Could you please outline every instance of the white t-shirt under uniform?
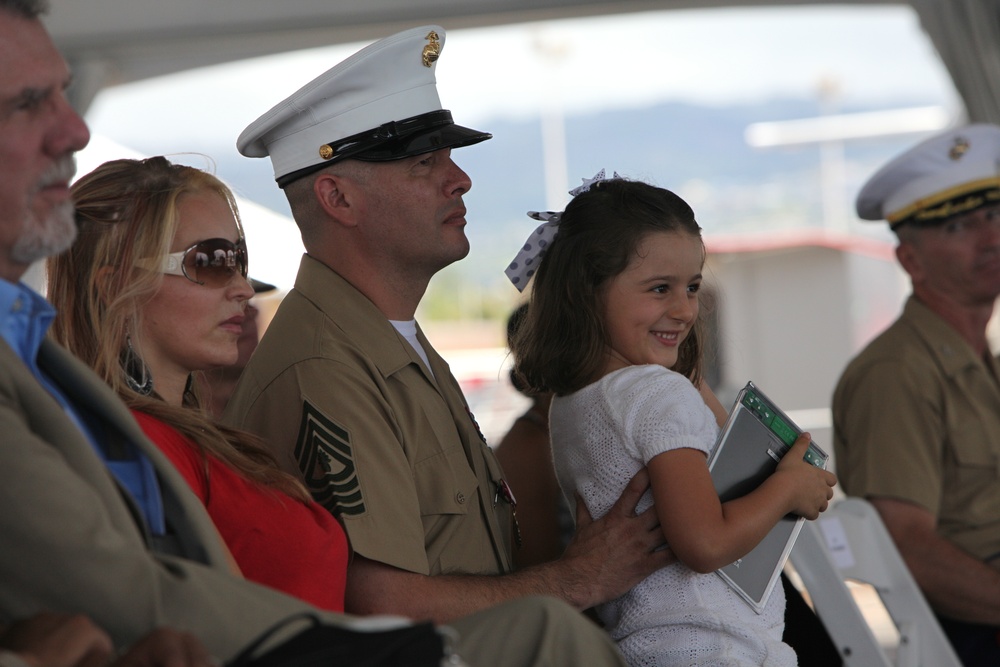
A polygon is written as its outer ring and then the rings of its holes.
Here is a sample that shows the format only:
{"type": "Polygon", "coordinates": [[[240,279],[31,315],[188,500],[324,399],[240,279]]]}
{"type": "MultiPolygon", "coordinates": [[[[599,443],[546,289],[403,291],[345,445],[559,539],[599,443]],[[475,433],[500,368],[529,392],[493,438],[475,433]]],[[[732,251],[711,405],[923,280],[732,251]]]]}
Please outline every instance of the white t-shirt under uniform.
{"type": "MultiPolygon", "coordinates": [[[[687,377],[653,364],[620,369],[568,396],[553,399],[550,424],[556,473],[567,497],[579,492],[595,520],[607,513],[632,477],[657,454],[680,448],[693,448],[708,454],[719,433],[714,416],[687,377]]],[[[796,666],[795,652],[781,641],[785,601],[782,588],[776,586],[763,613],[758,615],[715,573],[699,574],[678,562],[654,572],[624,596],[598,607],[599,616],[632,667],[699,666],[796,666]]],[[[652,493],[647,491],[636,510],[640,512],[652,506],[652,493]]]]}

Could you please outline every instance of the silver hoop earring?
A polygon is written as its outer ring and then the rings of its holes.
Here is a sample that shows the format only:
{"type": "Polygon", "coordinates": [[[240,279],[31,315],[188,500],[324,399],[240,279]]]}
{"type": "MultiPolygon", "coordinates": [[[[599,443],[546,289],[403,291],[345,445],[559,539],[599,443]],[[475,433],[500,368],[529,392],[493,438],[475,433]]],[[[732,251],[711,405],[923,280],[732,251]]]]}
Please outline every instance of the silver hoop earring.
{"type": "Polygon", "coordinates": [[[126,332],[126,349],[122,352],[120,361],[127,386],[133,391],[143,396],[149,396],[153,390],[153,381],[149,369],[133,347],[130,334],[126,332]]]}

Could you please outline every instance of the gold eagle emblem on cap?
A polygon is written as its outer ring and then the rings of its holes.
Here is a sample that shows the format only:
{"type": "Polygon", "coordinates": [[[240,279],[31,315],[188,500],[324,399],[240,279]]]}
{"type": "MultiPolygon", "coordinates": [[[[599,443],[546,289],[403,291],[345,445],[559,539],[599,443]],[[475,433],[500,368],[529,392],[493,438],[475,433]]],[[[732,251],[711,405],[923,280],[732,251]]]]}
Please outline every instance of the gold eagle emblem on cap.
{"type": "Polygon", "coordinates": [[[332,157],[334,152],[331,146],[325,144],[319,147],[319,153],[320,157],[324,160],[328,160],[332,157]]]}
{"type": "Polygon", "coordinates": [[[957,161],[969,150],[970,146],[968,140],[960,136],[955,138],[954,143],[950,149],[948,154],[951,159],[957,161]]]}
{"type": "Polygon", "coordinates": [[[438,59],[441,49],[441,45],[439,41],[439,37],[436,31],[430,31],[425,38],[429,42],[422,48],[422,64],[426,67],[431,67],[434,62],[438,59]]]}

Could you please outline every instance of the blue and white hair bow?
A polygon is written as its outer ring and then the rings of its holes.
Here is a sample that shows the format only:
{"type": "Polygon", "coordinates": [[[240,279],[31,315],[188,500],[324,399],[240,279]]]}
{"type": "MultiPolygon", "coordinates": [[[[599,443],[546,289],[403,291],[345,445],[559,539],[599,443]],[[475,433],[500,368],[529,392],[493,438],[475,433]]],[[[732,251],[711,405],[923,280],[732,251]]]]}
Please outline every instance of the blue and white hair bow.
{"type": "MultiPolygon", "coordinates": [[[[528,211],[528,217],[544,222],[534,230],[510,264],[505,270],[506,275],[518,291],[522,292],[536,271],[541,260],[550,245],[558,234],[562,212],[546,212],[528,211]]],[[[610,180],[622,178],[614,171],[612,179],[605,179],[605,170],[601,169],[592,179],[582,179],[582,185],[568,192],[573,197],[589,190],[593,185],[605,180],[610,180]]]]}

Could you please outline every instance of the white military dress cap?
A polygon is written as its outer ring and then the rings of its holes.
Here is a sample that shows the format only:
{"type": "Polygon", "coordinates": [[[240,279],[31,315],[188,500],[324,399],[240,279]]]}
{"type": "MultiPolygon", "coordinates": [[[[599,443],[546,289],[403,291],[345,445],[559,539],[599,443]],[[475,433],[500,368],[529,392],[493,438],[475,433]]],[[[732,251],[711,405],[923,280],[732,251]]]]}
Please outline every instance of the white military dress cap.
{"type": "Polygon", "coordinates": [[[343,159],[387,161],[447,148],[466,146],[489,139],[493,135],[454,124],[450,112],[442,108],[436,87],[435,68],[445,42],[445,32],[442,27],[430,25],[403,31],[369,45],[310,82],[249,125],[237,139],[237,149],[247,157],[270,157],[279,186],[283,187],[292,181],[343,159]]]}
{"type": "Polygon", "coordinates": [[[859,217],[866,220],[887,220],[893,228],[903,224],[930,225],[940,224],[950,217],[972,211],[982,206],[1000,203],[1000,127],[989,124],[973,124],[937,134],[905,152],[880,169],[862,188],[857,198],[856,207],[859,217]]]}

